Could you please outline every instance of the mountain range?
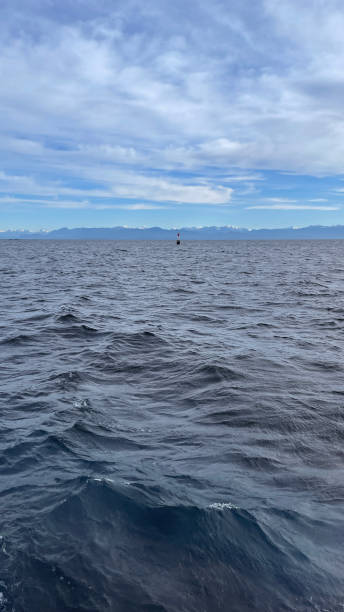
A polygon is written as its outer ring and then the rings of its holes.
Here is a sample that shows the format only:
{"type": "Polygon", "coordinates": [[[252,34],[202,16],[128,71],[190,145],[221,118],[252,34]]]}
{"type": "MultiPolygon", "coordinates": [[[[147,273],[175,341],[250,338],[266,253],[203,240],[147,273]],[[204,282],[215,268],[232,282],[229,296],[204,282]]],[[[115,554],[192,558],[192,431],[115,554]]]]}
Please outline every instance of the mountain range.
{"type": "Polygon", "coordinates": [[[175,240],[177,230],[181,235],[181,240],[276,240],[285,239],[289,240],[298,239],[344,239],[344,224],[334,226],[310,226],[297,228],[293,227],[272,229],[266,228],[257,229],[237,228],[228,226],[220,227],[189,227],[174,229],[165,229],[160,227],[140,228],[130,228],[121,226],[108,228],[87,228],[83,227],[77,228],[69,228],[65,227],[49,231],[45,230],[34,232],[27,230],[0,230],[0,239],[27,239],[62,240],[69,239],[76,240],[80,239],[115,240],[175,240]]]}

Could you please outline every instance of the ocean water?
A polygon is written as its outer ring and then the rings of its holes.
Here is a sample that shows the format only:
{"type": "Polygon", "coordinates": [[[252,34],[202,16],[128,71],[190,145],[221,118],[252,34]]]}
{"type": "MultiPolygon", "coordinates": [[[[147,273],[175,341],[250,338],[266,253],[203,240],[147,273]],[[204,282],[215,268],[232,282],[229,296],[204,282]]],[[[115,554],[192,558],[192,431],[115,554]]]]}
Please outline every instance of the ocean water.
{"type": "Polygon", "coordinates": [[[270,242],[183,242],[179,248],[172,242],[0,241],[0,377],[1,425],[0,450],[0,610],[4,612],[141,612],[344,611],[344,359],[344,241],[270,242]]]}

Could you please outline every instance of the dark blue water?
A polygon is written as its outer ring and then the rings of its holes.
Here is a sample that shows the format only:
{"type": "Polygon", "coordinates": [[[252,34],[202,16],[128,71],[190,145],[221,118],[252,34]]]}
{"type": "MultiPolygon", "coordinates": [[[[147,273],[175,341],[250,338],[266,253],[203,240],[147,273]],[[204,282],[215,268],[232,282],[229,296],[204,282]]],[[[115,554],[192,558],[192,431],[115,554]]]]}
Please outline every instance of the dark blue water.
{"type": "Polygon", "coordinates": [[[0,571],[0,610],[8,612],[94,612],[343,611],[344,605],[344,445],[344,242],[188,242],[178,247],[172,242],[88,242],[0,241],[1,306],[0,571]]]}

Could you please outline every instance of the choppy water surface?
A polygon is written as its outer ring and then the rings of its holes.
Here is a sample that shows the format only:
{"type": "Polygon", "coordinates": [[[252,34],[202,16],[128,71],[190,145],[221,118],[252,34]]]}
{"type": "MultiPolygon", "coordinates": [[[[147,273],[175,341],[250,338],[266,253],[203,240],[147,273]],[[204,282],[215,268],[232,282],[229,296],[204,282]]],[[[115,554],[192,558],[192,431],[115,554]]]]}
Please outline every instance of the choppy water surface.
{"type": "Polygon", "coordinates": [[[343,507],[344,411],[344,242],[188,242],[178,247],[172,242],[82,242],[0,241],[1,306],[0,571],[0,609],[9,612],[103,612],[335,611],[344,609],[343,507]]]}

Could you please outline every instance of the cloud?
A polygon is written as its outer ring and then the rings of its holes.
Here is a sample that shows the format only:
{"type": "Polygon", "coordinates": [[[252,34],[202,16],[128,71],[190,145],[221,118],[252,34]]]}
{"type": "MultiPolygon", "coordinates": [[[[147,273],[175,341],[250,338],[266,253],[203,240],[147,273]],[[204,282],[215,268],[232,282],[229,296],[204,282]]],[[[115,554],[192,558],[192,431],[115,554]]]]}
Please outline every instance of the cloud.
{"type": "Polygon", "coordinates": [[[59,209],[77,209],[100,210],[114,210],[118,209],[123,210],[165,210],[166,207],[153,204],[138,203],[132,204],[97,203],[97,202],[86,200],[62,200],[54,198],[48,199],[35,199],[31,198],[7,197],[0,196],[0,205],[9,205],[14,207],[18,205],[22,207],[29,206],[54,208],[59,209]]]}
{"type": "MultiPolygon", "coordinates": [[[[263,170],[317,176],[342,174],[344,170],[344,126],[342,116],[344,44],[344,14],[340,0],[312,3],[301,0],[258,0],[254,4],[216,0],[211,5],[194,0],[166,2],[128,0],[124,2],[63,0],[59,3],[42,0],[3,0],[0,24],[0,77],[3,84],[0,99],[2,141],[0,145],[0,188],[3,194],[12,193],[48,198],[57,196],[79,207],[84,200],[95,206],[102,205],[97,199],[138,200],[148,207],[159,203],[225,205],[235,201],[236,195],[255,193],[257,182],[264,189],[263,170]]],[[[288,205],[297,200],[271,198],[267,201],[288,205]]],[[[313,207],[302,210],[326,210],[313,207]]]]}
{"type": "Polygon", "coordinates": [[[249,211],[254,209],[259,210],[289,210],[302,211],[306,210],[329,211],[333,211],[340,210],[340,207],[336,206],[319,206],[303,205],[281,204],[276,204],[272,205],[257,205],[246,207],[249,211]]]}
{"type": "MultiPolygon", "coordinates": [[[[220,205],[229,203],[232,195],[233,189],[229,187],[215,186],[204,184],[187,184],[175,181],[152,177],[126,171],[118,171],[110,167],[102,168],[87,168],[79,167],[78,172],[79,178],[102,184],[102,189],[90,188],[88,182],[84,189],[72,187],[57,181],[37,182],[33,177],[25,176],[9,175],[0,171],[0,194],[9,191],[19,194],[28,194],[38,196],[50,196],[54,198],[61,196],[72,195],[76,197],[87,195],[96,198],[141,199],[156,202],[170,202],[174,203],[220,205]]],[[[57,202],[56,207],[62,204],[57,202]]],[[[33,200],[31,196],[27,201],[33,200]]]]}
{"type": "Polygon", "coordinates": [[[293,199],[284,198],[278,197],[270,197],[264,199],[269,202],[281,203],[285,203],[287,204],[297,202],[297,200],[293,199]]]}
{"type": "Polygon", "coordinates": [[[22,198],[14,197],[6,197],[0,196],[0,206],[5,205],[13,207],[17,206],[24,207],[45,207],[54,208],[77,209],[83,209],[92,207],[89,201],[85,200],[81,201],[71,200],[45,199],[22,198]]]}
{"type": "Polygon", "coordinates": [[[120,198],[140,199],[191,204],[212,204],[216,205],[229,204],[233,189],[221,186],[215,187],[204,185],[188,185],[161,179],[157,179],[149,177],[142,177],[132,176],[130,181],[127,177],[122,177],[122,184],[112,185],[111,190],[113,195],[120,198]]]}
{"type": "Polygon", "coordinates": [[[119,205],[111,207],[113,208],[117,208],[125,210],[166,210],[166,207],[162,206],[151,205],[145,204],[133,204],[131,205],[125,205],[121,206],[119,205]]]}
{"type": "Polygon", "coordinates": [[[261,181],[265,180],[264,177],[258,174],[253,174],[253,173],[249,175],[241,174],[240,174],[232,176],[226,176],[224,180],[229,183],[242,182],[252,182],[261,181]]]}

